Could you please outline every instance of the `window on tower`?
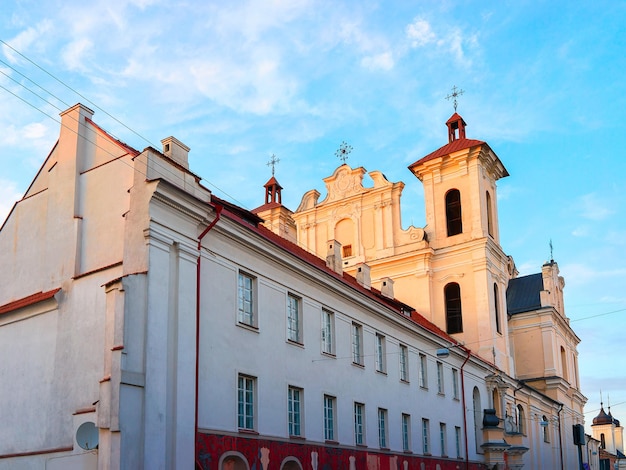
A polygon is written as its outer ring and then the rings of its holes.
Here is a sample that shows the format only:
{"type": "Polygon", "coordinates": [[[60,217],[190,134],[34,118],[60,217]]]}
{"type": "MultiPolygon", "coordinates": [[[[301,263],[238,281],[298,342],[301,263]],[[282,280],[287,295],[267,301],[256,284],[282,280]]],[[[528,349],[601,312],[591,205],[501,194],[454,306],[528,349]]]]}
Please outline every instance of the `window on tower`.
{"type": "Polygon", "coordinates": [[[456,189],[452,189],[445,195],[447,230],[447,235],[450,236],[456,235],[462,233],[462,223],[461,202],[460,191],[456,189]]]}
{"type": "Polygon", "coordinates": [[[455,283],[450,283],[445,286],[444,290],[446,314],[446,330],[448,334],[462,333],[463,329],[462,322],[461,297],[459,284],[455,283]]]}
{"type": "Polygon", "coordinates": [[[487,190],[486,195],[486,201],[488,233],[489,236],[494,237],[493,222],[493,212],[491,196],[489,192],[487,190]]]}

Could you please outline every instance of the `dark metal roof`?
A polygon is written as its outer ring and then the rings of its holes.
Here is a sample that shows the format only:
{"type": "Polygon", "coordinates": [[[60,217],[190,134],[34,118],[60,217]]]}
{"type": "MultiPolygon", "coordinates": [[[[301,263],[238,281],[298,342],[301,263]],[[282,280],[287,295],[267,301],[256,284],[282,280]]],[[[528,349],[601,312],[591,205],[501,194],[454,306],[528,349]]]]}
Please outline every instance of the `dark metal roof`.
{"type": "Polygon", "coordinates": [[[506,294],[507,300],[507,311],[509,315],[536,310],[541,307],[540,297],[540,293],[544,288],[542,274],[539,273],[510,279],[506,294]]]}

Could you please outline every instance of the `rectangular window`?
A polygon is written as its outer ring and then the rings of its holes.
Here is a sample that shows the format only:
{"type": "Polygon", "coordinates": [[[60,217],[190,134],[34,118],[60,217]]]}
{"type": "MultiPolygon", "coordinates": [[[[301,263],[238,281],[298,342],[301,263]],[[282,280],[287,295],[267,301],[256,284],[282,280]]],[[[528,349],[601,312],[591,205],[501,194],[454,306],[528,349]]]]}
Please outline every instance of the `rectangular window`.
{"type": "Polygon", "coordinates": [[[362,340],[363,340],[362,333],[362,326],[354,323],[352,325],[352,353],[353,363],[360,365],[363,365],[362,340]]]}
{"type": "Polygon", "coordinates": [[[388,448],[388,440],[387,413],[387,409],[378,408],[378,419],[379,441],[379,447],[382,449],[388,448]]]}
{"type": "Polygon", "coordinates": [[[322,352],[328,354],[335,355],[334,334],[334,314],[327,310],[323,309],[322,312],[321,340],[322,344],[322,352]]]}
{"type": "Polygon", "coordinates": [[[420,367],[419,385],[423,388],[428,388],[427,377],[427,359],[425,355],[420,353],[419,355],[420,367]]]}
{"type": "Polygon", "coordinates": [[[344,258],[351,257],[352,255],[352,245],[346,245],[342,247],[343,256],[344,258]]]}
{"type": "Polygon", "coordinates": [[[410,414],[402,414],[402,439],[403,451],[408,452],[411,450],[411,437],[410,414]]]}
{"type": "Polygon", "coordinates": [[[324,435],[326,441],[335,441],[335,432],[336,398],[328,395],[324,395],[324,435]]]}
{"type": "Polygon", "coordinates": [[[405,382],[409,381],[408,353],[408,347],[404,345],[400,345],[399,348],[400,373],[400,379],[405,382]]]}
{"type": "Polygon", "coordinates": [[[302,407],[303,389],[289,386],[288,391],[288,416],[289,436],[302,436],[302,407]]]}
{"type": "Polygon", "coordinates": [[[255,285],[255,279],[251,276],[241,272],[239,272],[238,277],[238,322],[250,326],[256,326],[255,309],[255,293],[254,289],[255,285]]]}
{"type": "Polygon", "coordinates": [[[365,440],[364,431],[365,433],[364,420],[364,404],[354,402],[354,421],[355,443],[357,445],[364,445],[365,440]]]}
{"type": "Polygon", "coordinates": [[[252,377],[239,374],[238,379],[238,425],[239,429],[251,430],[255,430],[255,385],[256,379],[252,377]]]}
{"type": "Polygon", "coordinates": [[[386,356],[385,351],[386,347],[385,340],[385,336],[377,333],[376,336],[376,370],[379,372],[386,372],[386,360],[385,362],[386,356]]]}
{"type": "Polygon", "coordinates": [[[430,454],[430,437],[429,420],[424,418],[423,417],[422,421],[423,453],[424,454],[430,454]]]}
{"type": "Polygon", "coordinates": [[[452,378],[453,394],[453,398],[457,400],[459,399],[459,374],[457,369],[452,369],[452,378]]]}
{"type": "Polygon", "coordinates": [[[447,443],[446,424],[444,423],[440,423],[440,438],[441,456],[447,456],[447,443]]]}
{"type": "Polygon", "coordinates": [[[461,458],[461,448],[462,450],[461,443],[461,428],[457,426],[455,428],[455,434],[456,452],[456,456],[457,458],[461,458]]]}
{"type": "Polygon", "coordinates": [[[301,299],[291,294],[288,295],[287,316],[287,336],[288,340],[293,342],[302,343],[302,326],[301,299]]]}
{"type": "Polygon", "coordinates": [[[443,367],[443,363],[439,362],[437,362],[437,377],[438,393],[440,394],[444,394],[444,382],[443,367]]]}

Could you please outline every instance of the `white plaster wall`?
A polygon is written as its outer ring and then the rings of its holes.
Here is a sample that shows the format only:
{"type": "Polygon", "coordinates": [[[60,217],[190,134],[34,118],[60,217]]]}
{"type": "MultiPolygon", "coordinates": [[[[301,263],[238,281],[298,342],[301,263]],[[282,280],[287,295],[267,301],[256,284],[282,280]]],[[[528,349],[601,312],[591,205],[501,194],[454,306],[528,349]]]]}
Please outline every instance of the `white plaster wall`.
{"type": "MultiPolygon", "coordinates": [[[[0,333],[0,353],[5,359],[0,366],[0,396],[10,398],[2,401],[1,413],[4,425],[0,429],[0,455],[24,452],[29,452],[73,446],[76,428],[73,414],[79,410],[92,407],[99,397],[98,390],[103,368],[104,310],[104,292],[101,287],[106,281],[119,275],[122,269],[118,267],[76,280],[65,290],[57,294],[59,301],[58,308],[18,321],[28,310],[4,315],[0,333]]],[[[41,461],[39,457],[0,460],[0,468],[29,468],[33,461],[41,461]]]]}
{"type": "MultiPolygon", "coordinates": [[[[315,280],[318,275],[314,270],[302,273],[296,268],[279,267],[270,253],[261,255],[217,234],[218,227],[205,239],[210,253],[203,256],[201,315],[200,364],[200,409],[199,428],[237,433],[237,375],[241,373],[257,377],[257,431],[264,436],[288,438],[287,389],[290,384],[304,389],[304,436],[310,441],[323,442],[323,394],[337,396],[337,440],[344,445],[354,445],[353,404],[355,400],[366,405],[366,444],[371,448],[378,448],[378,407],[388,409],[389,447],[402,452],[401,429],[401,413],[411,414],[413,452],[421,453],[421,418],[429,418],[431,423],[431,446],[433,455],[441,455],[439,444],[439,422],[447,423],[448,434],[448,455],[456,457],[454,426],[464,427],[461,401],[452,399],[452,367],[460,369],[463,357],[453,355],[443,360],[446,389],[445,397],[437,394],[435,355],[438,345],[419,337],[414,328],[405,318],[386,319],[343,293],[315,280]],[[237,272],[239,268],[257,277],[258,299],[258,331],[238,325],[236,316],[237,272]],[[286,341],[286,293],[294,293],[303,299],[303,347],[286,341]],[[335,312],[336,358],[321,354],[320,334],[322,306],[335,312]],[[363,325],[365,367],[352,365],[350,328],[353,320],[363,325]],[[387,374],[375,372],[375,332],[385,334],[387,374]],[[400,342],[409,346],[410,384],[400,382],[398,346],[400,342]],[[428,355],[429,388],[425,391],[418,386],[418,352],[428,355]]],[[[478,377],[486,372],[473,370],[466,378],[466,393],[470,404],[473,386],[478,384],[484,396],[487,392],[478,377]]],[[[475,458],[472,416],[468,414],[470,458],[475,458]]]]}

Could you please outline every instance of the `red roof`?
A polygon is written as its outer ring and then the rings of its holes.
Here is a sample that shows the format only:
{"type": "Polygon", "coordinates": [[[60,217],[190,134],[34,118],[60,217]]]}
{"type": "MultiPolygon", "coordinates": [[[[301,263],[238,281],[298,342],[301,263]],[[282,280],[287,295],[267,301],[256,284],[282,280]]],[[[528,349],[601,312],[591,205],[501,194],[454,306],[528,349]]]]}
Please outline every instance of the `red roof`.
{"type": "Polygon", "coordinates": [[[62,289],[58,288],[45,292],[39,292],[28,296],[18,300],[13,301],[4,305],[0,306],[0,314],[4,314],[15,310],[47,300],[52,298],[55,294],[62,289]]]}
{"type": "Polygon", "coordinates": [[[275,186],[281,189],[283,189],[278,182],[274,176],[272,176],[264,186],[264,187],[275,186]]]}
{"type": "Polygon", "coordinates": [[[130,154],[134,156],[138,155],[140,152],[127,144],[118,139],[114,137],[88,117],[84,119],[111,140],[124,149],[130,154]]]}
{"type": "Polygon", "coordinates": [[[447,155],[454,152],[477,146],[486,145],[483,141],[471,139],[457,139],[447,144],[422,158],[409,166],[409,170],[417,166],[439,157],[447,155]]]}

